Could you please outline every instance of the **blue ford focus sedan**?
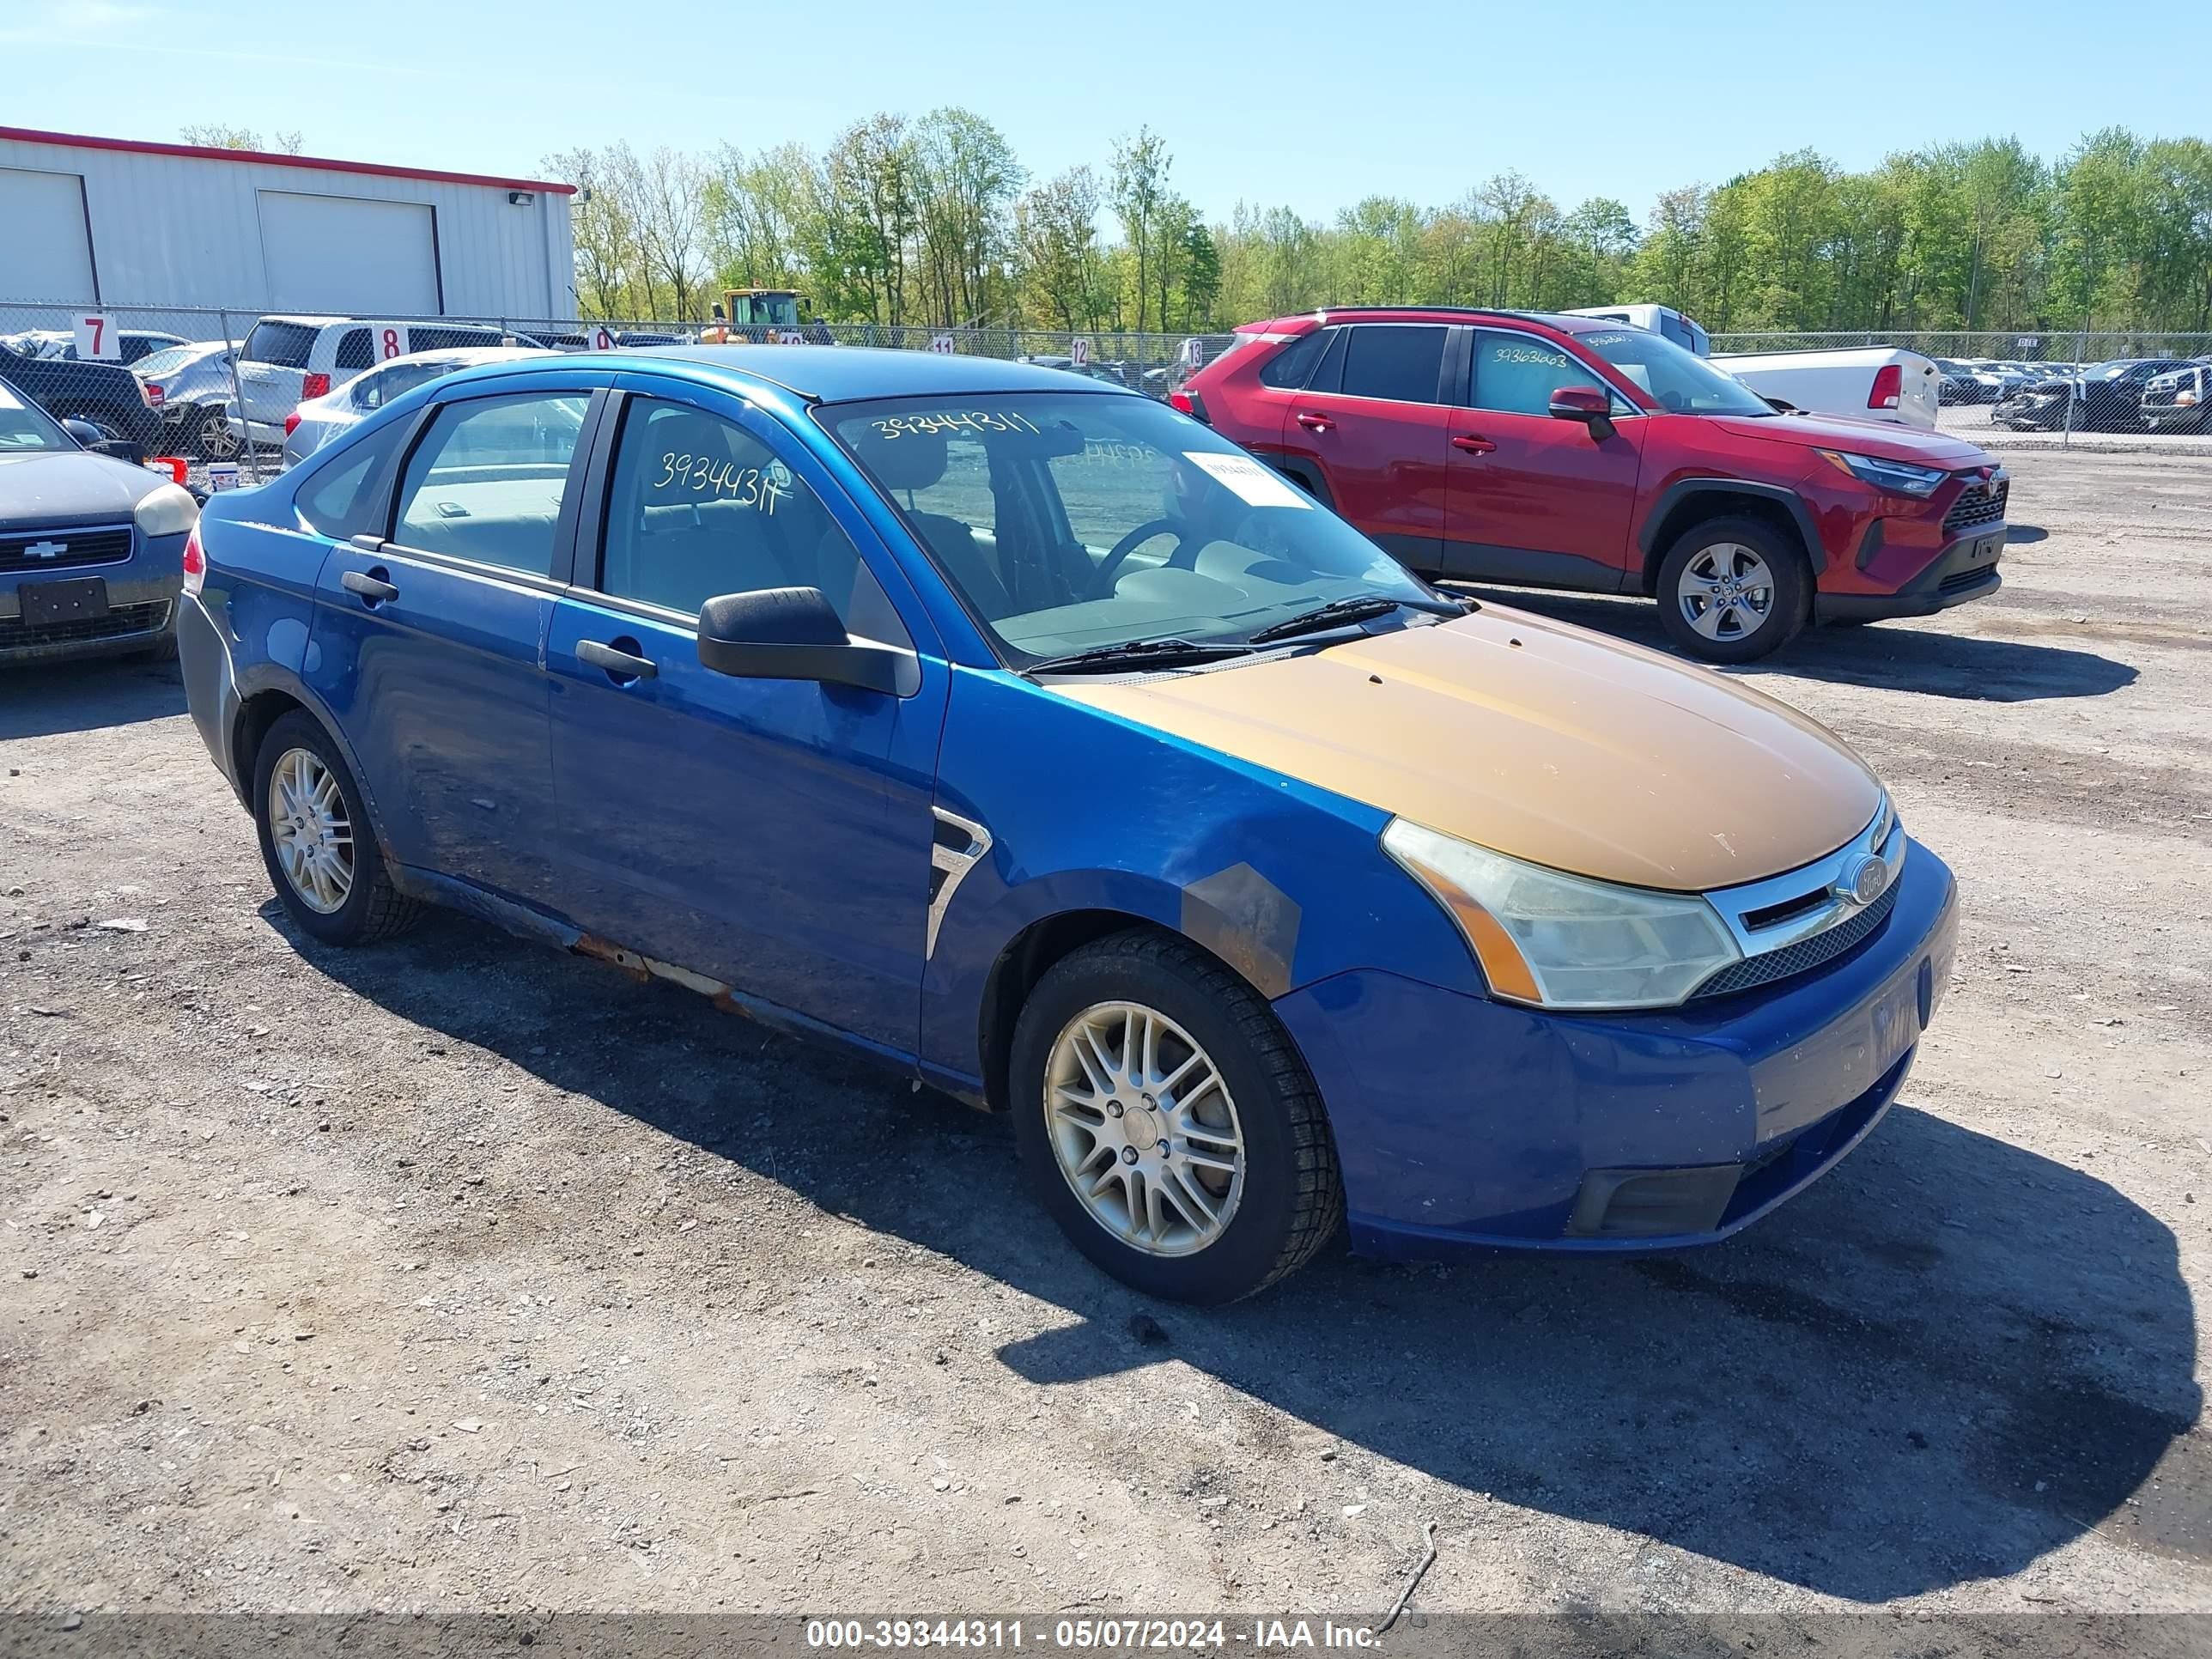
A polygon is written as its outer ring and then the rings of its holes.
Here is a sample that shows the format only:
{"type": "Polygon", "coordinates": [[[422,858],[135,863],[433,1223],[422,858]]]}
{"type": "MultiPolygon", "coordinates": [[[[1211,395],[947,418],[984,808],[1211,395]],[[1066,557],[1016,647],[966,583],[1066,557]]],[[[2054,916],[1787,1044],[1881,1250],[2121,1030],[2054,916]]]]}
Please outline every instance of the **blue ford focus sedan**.
{"type": "Polygon", "coordinates": [[[1890,1107],[1949,976],[1954,885],[1857,757],[1810,720],[1734,682],[1559,623],[1444,595],[1206,426],[1140,396],[1039,367],[860,349],[709,347],[533,359],[464,372],[404,396],[270,486],[214,497],[185,549],[179,643],[194,721],[254,822],[276,895],[303,933],[331,945],[368,944],[437,903],[702,993],[726,1009],[842,1043],[1012,1120],[1036,1195],[1095,1263],[1147,1292],[1211,1304],[1255,1292],[1307,1261],[1346,1224],[1355,1249],[1425,1255],[1469,1246],[1617,1250],[1704,1243],[1748,1224],[1834,1165],[1890,1107]]]}

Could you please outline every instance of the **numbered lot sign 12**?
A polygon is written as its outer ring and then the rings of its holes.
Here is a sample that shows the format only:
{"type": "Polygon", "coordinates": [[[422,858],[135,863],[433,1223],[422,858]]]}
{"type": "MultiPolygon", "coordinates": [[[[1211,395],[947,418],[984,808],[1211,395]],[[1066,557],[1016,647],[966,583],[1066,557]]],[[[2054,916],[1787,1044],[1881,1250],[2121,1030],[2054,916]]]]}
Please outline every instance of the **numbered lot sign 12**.
{"type": "Polygon", "coordinates": [[[1070,355],[1073,365],[1077,368],[1086,367],[1089,362],[1091,351],[1091,341],[1085,337],[1075,337],[1071,340],[1070,355]]]}

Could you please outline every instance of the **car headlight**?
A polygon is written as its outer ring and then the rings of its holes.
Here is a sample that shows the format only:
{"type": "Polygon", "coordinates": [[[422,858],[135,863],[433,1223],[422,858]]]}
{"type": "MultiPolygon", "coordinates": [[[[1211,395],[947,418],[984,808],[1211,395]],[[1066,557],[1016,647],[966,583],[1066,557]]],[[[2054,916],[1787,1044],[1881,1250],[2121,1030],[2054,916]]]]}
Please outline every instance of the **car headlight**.
{"type": "Polygon", "coordinates": [[[1844,452],[1824,450],[1816,452],[1833,465],[1876,489],[1920,498],[1929,496],[1948,476],[1947,470],[1917,465],[1844,452]]]}
{"type": "Polygon", "coordinates": [[[200,508],[192,496],[184,489],[173,483],[164,483],[141,498],[134,509],[133,519],[140,532],[149,538],[180,534],[189,530],[197,520],[200,508]]]}
{"type": "Polygon", "coordinates": [[[1741,951],[1711,904],[1701,896],[1630,887],[1570,875],[1511,858],[1402,819],[1394,819],[1382,836],[1383,848],[1437,899],[1457,922],[1497,997],[1553,1009],[1621,1009],[1679,1006],[1712,974],[1741,959],[1741,951]]]}

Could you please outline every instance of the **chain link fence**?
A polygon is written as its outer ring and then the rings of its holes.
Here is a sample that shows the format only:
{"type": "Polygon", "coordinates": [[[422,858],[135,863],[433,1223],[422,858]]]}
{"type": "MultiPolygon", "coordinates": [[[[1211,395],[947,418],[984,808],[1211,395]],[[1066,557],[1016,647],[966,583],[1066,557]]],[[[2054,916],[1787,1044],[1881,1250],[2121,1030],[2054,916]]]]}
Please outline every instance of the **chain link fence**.
{"type": "MultiPolygon", "coordinates": [[[[1036,362],[1163,398],[1231,340],[1229,333],[1103,332],[811,323],[781,327],[642,319],[599,322],[530,318],[386,317],[303,320],[267,318],[246,309],[64,306],[0,301],[0,383],[58,419],[83,422],[78,434],[184,462],[188,481],[206,489],[264,480],[283,467],[287,418],[305,401],[338,395],[361,380],[354,398],[365,404],[382,382],[362,380],[391,357],[497,345],[569,350],[722,340],[930,351],[1036,362]]],[[[1713,336],[1715,355],[1901,346],[1936,360],[1942,376],[1939,425],[1994,446],[2095,443],[2212,455],[2212,336],[2112,331],[2057,333],[2017,331],[1740,333],[1713,336]]]]}
{"type": "Polygon", "coordinates": [[[1732,333],[1712,336],[1713,355],[1822,351],[1879,347],[1909,349],[1935,361],[1940,374],[1939,426],[1974,440],[2004,447],[2071,446],[2077,439],[2106,447],[2212,454],[2212,334],[2121,331],[2050,331],[2009,330],[1732,333]]]}

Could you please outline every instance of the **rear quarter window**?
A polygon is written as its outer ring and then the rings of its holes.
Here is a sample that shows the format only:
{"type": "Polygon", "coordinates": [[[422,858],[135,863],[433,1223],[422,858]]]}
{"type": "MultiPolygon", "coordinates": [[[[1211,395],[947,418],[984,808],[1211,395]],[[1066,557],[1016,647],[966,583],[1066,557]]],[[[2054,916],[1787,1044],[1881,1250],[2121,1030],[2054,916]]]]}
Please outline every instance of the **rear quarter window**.
{"type": "Polygon", "coordinates": [[[369,331],[365,326],[347,329],[338,341],[333,367],[341,371],[357,372],[368,369],[374,362],[369,331]]]}
{"type": "Polygon", "coordinates": [[[389,423],[362,440],[344,446],[303,481],[295,495],[295,506],[302,519],[319,533],[341,542],[361,533],[383,533],[383,483],[390,459],[411,422],[403,418],[389,423]]]}
{"type": "Polygon", "coordinates": [[[241,354],[244,361],[293,368],[304,368],[319,330],[310,325],[264,320],[256,324],[241,354]]]}
{"type": "Polygon", "coordinates": [[[1330,343],[1334,330],[1318,329],[1285,345],[1261,369],[1259,378],[1263,385],[1279,389],[1302,389],[1306,386],[1314,369],[1330,343]]]}

